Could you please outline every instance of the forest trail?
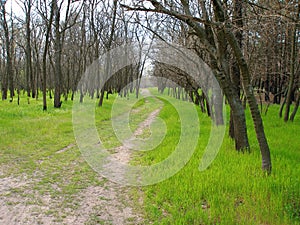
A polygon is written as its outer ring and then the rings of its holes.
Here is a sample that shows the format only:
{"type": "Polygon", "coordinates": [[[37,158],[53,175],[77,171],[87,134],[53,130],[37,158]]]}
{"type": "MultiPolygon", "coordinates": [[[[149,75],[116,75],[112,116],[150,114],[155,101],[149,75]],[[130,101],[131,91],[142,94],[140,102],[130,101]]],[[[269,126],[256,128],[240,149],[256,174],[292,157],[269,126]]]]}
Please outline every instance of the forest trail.
{"type": "MultiPolygon", "coordinates": [[[[127,224],[144,224],[142,216],[138,211],[143,204],[141,194],[137,193],[139,200],[138,205],[130,198],[130,194],[131,189],[110,181],[100,176],[97,178],[99,185],[92,185],[79,191],[76,195],[66,196],[62,193],[58,184],[52,183],[52,187],[58,192],[55,195],[46,190],[42,192],[34,187],[47,175],[39,171],[30,177],[24,173],[14,176],[5,176],[5,167],[0,167],[0,224],[11,225],[28,224],[43,224],[47,225],[70,224],[74,225],[89,224],[114,224],[118,225],[127,224]],[[69,202],[66,204],[61,202],[69,202]]],[[[131,156],[130,146],[132,141],[129,139],[120,146],[114,148],[114,153],[112,157],[123,163],[129,163],[131,156]]],[[[153,111],[149,113],[147,118],[139,124],[137,128],[133,133],[134,137],[142,134],[144,130],[148,128],[158,115],[163,105],[161,105],[153,111]]],[[[59,155],[78,147],[70,143],[69,146],[57,151],[59,155]]],[[[141,91],[143,98],[150,95],[149,91],[145,89],[141,91]]],[[[116,170],[117,176],[124,176],[125,172],[116,170]]],[[[81,156],[78,160],[83,160],[81,156]]]]}
{"type": "MultiPolygon", "coordinates": [[[[131,136],[121,141],[121,145],[111,149],[108,151],[113,152],[108,158],[106,162],[103,166],[107,172],[104,173],[108,176],[119,183],[125,184],[128,182],[128,178],[126,175],[126,168],[124,168],[124,165],[128,165],[131,159],[131,153],[135,150],[139,150],[140,146],[136,141],[136,139],[142,136],[145,130],[150,130],[150,126],[154,121],[159,114],[162,108],[163,103],[158,99],[154,98],[157,105],[157,108],[150,112],[145,120],[142,121],[131,135],[131,136]]],[[[141,89],[141,95],[145,98],[151,96],[151,95],[148,89],[141,89]]],[[[117,120],[126,121],[126,116],[120,115],[117,120]]],[[[118,129],[116,126],[116,129],[124,133],[125,131],[125,137],[127,132],[129,133],[127,129],[118,129]]],[[[136,108],[138,109],[134,109],[135,113],[139,112],[140,108],[136,108]]],[[[145,105],[148,101],[147,99],[145,105]]]]}

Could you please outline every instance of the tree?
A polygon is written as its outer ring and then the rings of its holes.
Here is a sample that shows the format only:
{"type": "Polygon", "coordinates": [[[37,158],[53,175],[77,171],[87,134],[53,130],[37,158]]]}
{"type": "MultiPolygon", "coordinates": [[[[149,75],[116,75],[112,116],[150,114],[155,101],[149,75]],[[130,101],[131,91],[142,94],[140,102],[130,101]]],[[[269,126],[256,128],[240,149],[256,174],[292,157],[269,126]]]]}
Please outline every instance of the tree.
{"type": "MultiPolygon", "coordinates": [[[[235,35],[240,47],[241,49],[242,47],[243,35],[242,31],[243,27],[243,1],[241,0],[234,0],[233,5],[233,23],[236,28],[235,35]]],[[[230,76],[236,90],[236,94],[240,97],[240,84],[240,72],[236,60],[233,60],[233,64],[231,68],[230,76]]],[[[234,129],[235,125],[235,119],[236,119],[233,115],[232,109],[230,112],[230,119],[229,134],[231,138],[236,139],[237,146],[239,141],[238,136],[239,130],[234,129]]]]}
{"type": "Polygon", "coordinates": [[[294,91],[292,90],[294,90],[295,74],[296,53],[297,45],[298,39],[297,41],[298,24],[300,20],[300,2],[298,2],[298,4],[297,8],[298,8],[294,24],[292,25],[291,40],[291,57],[290,74],[287,92],[286,101],[286,108],[284,116],[284,120],[286,123],[289,119],[290,108],[292,95],[294,91]]]}
{"type": "MultiPolygon", "coordinates": [[[[43,102],[43,109],[44,111],[47,110],[47,56],[49,47],[50,39],[50,35],[52,27],[52,23],[54,15],[54,9],[56,2],[56,0],[52,0],[51,4],[52,6],[50,12],[50,16],[48,20],[47,15],[47,7],[45,3],[44,8],[45,9],[40,8],[42,9],[39,10],[40,14],[44,20],[44,22],[46,25],[46,32],[44,48],[43,54],[42,65],[43,76],[42,77],[42,82],[43,102]]],[[[41,1],[40,4],[42,8],[43,2],[41,1]]]]}
{"type": "MultiPolygon", "coordinates": [[[[54,82],[55,86],[54,99],[54,107],[56,108],[60,108],[62,103],[60,98],[61,96],[62,74],[61,62],[62,48],[62,35],[60,29],[60,19],[61,21],[60,14],[62,5],[62,1],[58,7],[58,4],[56,0],[55,0],[52,6],[53,7],[54,15],[54,27],[55,31],[54,34],[54,82]]],[[[68,1],[68,8],[69,6],[69,2],[71,1],[68,1]]]]}
{"type": "Polygon", "coordinates": [[[24,7],[23,9],[25,13],[25,17],[26,35],[26,48],[25,52],[26,56],[26,70],[27,90],[27,94],[29,98],[30,96],[30,91],[31,93],[32,98],[35,98],[36,94],[36,89],[35,84],[36,82],[33,75],[32,61],[32,57],[31,38],[31,18],[32,0],[27,0],[23,2],[24,7]]]}
{"type": "MultiPolygon", "coordinates": [[[[224,54],[226,42],[227,42],[231,48],[238,65],[242,77],[243,87],[246,94],[255,128],[257,139],[259,143],[262,157],[262,169],[270,174],[271,170],[271,161],[269,147],[265,135],[262,121],[254,95],[252,86],[250,82],[250,74],[247,63],[245,59],[236,37],[232,32],[232,22],[227,19],[224,7],[226,7],[218,0],[213,0],[212,2],[214,17],[208,18],[198,17],[193,15],[188,1],[184,0],[181,0],[181,5],[178,5],[176,11],[167,4],[165,6],[161,3],[155,0],[149,0],[154,8],[148,8],[143,5],[138,5],[134,7],[126,7],[131,10],[136,10],[149,11],[166,14],[184,22],[193,30],[195,35],[204,47],[210,58],[210,66],[214,72],[216,78],[219,82],[222,89],[229,103],[235,118],[237,118],[236,123],[239,123],[239,129],[243,135],[243,139],[246,140],[247,136],[244,111],[239,97],[236,93],[234,86],[228,75],[228,70],[229,66],[224,54]],[[206,28],[204,28],[199,24],[204,24],[206,28]],[[215,22],[210,19],[215,17],[215,22]],[[215,39],[215,43],[211,41],[215,39]]],[[[205,5],[202,0],[202,11],[205,5]]],[[[248,144],[248,141],[243,142],[248,144]]]]}
{"type": "MultiPolygon", "coordinates": [[[[111,28],[110,33],[108,39],[108,41],[105,46],[107,53],[106,61],[105,66],[105,71],[104,73],[106,77],[107,76],[109,75],[111,70],[110,60],[110,52],[113,40],[113,38],[115,31],[116,19],[118,2],[119,1],[115,0],[113,2],[113,7],[111,28]]],[[[104,84],[101,89],[100,94],[100,99],[98,105],[98,106],[102,106],[103,102],[104,94],[106,88],[104,84]]],[[[104,78],[104,82],[106,81],[105,77],[104,78]]]]}
{"type": "Polygon", "coordinates": [[[2,100],[8,99],[7,98],[7,89],[9,86],[10,95],[10,99],[11,103],[13,101],[14,93],[14,81],[12,52],[12,48],[13,34],[10,36],[9,28],[7,23],[5,5],[6,1],[2,1],[0,2],[1,12],[1,21],[4,33],[5,46],[6,54],[6,70],[5,74],[2,79],[2,100]]]}

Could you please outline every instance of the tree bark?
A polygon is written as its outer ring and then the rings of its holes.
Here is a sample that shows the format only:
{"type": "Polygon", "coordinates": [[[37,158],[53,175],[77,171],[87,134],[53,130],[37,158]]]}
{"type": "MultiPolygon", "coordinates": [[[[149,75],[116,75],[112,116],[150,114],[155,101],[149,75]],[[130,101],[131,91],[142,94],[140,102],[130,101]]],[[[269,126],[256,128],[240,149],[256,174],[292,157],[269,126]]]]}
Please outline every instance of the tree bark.
{"type": "Polygon", "coordinates": [[[300,97],[300,92],[298,92],[297,97],[295,104],[294,110],[293,111],[290,117],[290,121],[294,121],[295,116],[299,107],[300,97]]]}
{"type": "Polygon", "coordinates": [[[2,25],[4,32],[5,41],[6,55],[6,72],[3,80],[2,93],[2,98],[3,100],[7,99],[7,86],[8,86],[10,94],[10,102],[12,102],[13,101],[14,93],[13,65],[12,58],[11,41],[12,41],[9,35],[9,31],[7,22],[6,18],[5,3],[1,2],[1,7],[2,21],[2,25]]]}
{"type": "Polygon", "coordinates": [[[28,0],[24,2],[25,11],[26,15],[26,40],[26,69],[27,89],[27,95],[28,97],[32,96],[32,98],[35,98],[36,93],[35,86],[35,82],[33,74],[32,65],[32,61],[31,38],[31,30],[30,26],[31,20],[31,13],[32,1],[30,0],[28,0]],[[31,91],[31,96],[30,94],[31,91]]]}
{"type": "Polygon", "coordinates": [[[116,0],[114,0],[113,3],[113,12],[112,25],[108,42],[106,47],[107,51],[107,53],[105,65],[105,69],[104,76],[105,76],[102,82],[104,82],[104,84],[100,85],[102,86],[100,93],[101,92],[99,101],[98,106],[102,107],[104,95],[105,89],[105,81],[106,83],[107,81],[106,77],[110,75],[110,66],[111,68],[110,61],[110,52],[113,39],[113,37],[115,30],[116,19],[117,9],[117,5],[118,1],[116,0]]]}
{"type": "MultiPolygon", "coordinates": [[[[242,42],[243,36],[242,32],[243,22],[242,18],[243,14],[242,9],[243,9],[242,0],[235,0],[234,3],[233,22],[237,28],[237,30],[235,33],[235,35],[240,47],[242,47],[242,42]]],[[[235,91],[236,89],[236,93],[240,98],[240,72],[236,60],[233,60],[232,70],[230,74],[231,76],[231,80],[234,85],[235,91]]],[[[234,139],[238,136],[239,130],[234,129],[235,125],[235,121],[236,117],[233,116],[233,113],[231,109],[230,111],[230,115],[229,132],[229,136],[234,139]]]]}
{"type": "MultiPolygon", "coordinates": [[[[247,64],[241,49],[239,45],[238,41],[235,36],[232,32],[232,26],[230,22],[223,21],[219,28],[223,30],[223,31],[237,61],[242,78],[243,87],[247,98],[251,113],[254,125],[257,138],[260,148],[262,159],[262,169],[270,175],[272,167],[271,162],[270,152],[267,140],[265,135],[264,130],[262,119],[259,110],[254,94],[252,85],[250,81],[250,72],[247,64]]],[[[213,0],[215,15],[218,18],[225,18],[225,13],[220,0],[213,0]]],[[[233,93],[232,96],[236,96],[233,93]]]]}
{"type": "Polygon", "coordinates": [[[56,1],[54,1],[54,13],[55,17],[54,19],[55,25],[55,29],[54,48],[54,75],[54,107],[56,108],[60,108],[61,106],[61,81],[62,79],[61,60],[62,46],[61,41],[60,22],[60,9],[59,9],[56,1]]]}
{"type": "MultiPolygon", "coordinates": [[[[163,13],[174,17],[186,23],[190,28],[194,30],[195,34],[199,39],[204,46],[206,50],[209,54],[211,60],[210,65],[219,83],[222,90],[225,95],[232,110],[233,110],[234,117],[237,117],[237,121],[235,125],[235,129],[239,131],[236,142],[236,149],[249,149],[249,144],[248,140],[246,123],[244,110],[240,98],[235,94],[234,87],[229,77],[224,74],[224,70],[227,73],[226,68],[228,68],[228,62],[225,60],[217,60],[217,55],[218,53],[216,47],[213,42],[214,38],[213,33],[208,16],[207,16],[205,24],[205,28],[201,27],[198,23],[194,22],[190,17],[192,17],[190,12],[188,2],[185,0],[181,0],[183,6],[185,11],[185,15],[169,10],[163,7],[158,1],[154,0],[149,0],[155,8],[156,8],[157,12],[163,13]],[[217,67],[219,62],[221,69],[217,67]]],[[[206,12],[205,5],[203,1],[200,2],[204,12],[206,12]]]]}
{"type": "MultiPolygon", "coordinates": [[[[292,102],[292,97],[294,85],[295,75],[295,71],[296,45],[296,40],[297,24],[294,24],[292,34],[291,32],[292,37],[291,46],[291,57],[290,74],[288,88],[286,99],[286,105],[284,117],[284,121],[287,122],[289,118],[290,108],[290,106],[292,102]]],[[[299,19],[300,7],[300,1],[298,4],[298,17],[299,19]]]]}
{"type": "MultiPolygon", "coordinates": [[[[5,62],[3,60],[3,69],[4,67],[1,81],[1,88],[2,96],[2,100],[6,100],[7,99],[8,85],[8,79],[7,75],[5,62]]],[[[5,47],[3,44],[3,58],[5,58],[5,47]]]]}
{"type": "MultiPolygon", "coordinates": [[[[247,98],[251,113],[254,125],[257,138],[260,148],[262,159],[262,169],[270,175],[272,168],[271,159],[269,146],[265,134],[264,130],[263,123],[257,103],[254,94],[252,85],[250,81],[250,73],[246,62],[242,52],[239,46],[238,42],[234,36],[231,31],[231,25],[227,23],[224,28],[223,28],[226,34],[227,39],[233,51],[239,66],[241,73],[244,90],[247,98]]],[[[218,0],[214,1],[219,4],[218,0]]]]}
{"type": "Polygon", "coordinates": [[[42,69],[43,73],[42,80],[43,101],[43,110],[46,111],[47,109],[47,57],[49,45],[50,39],[49,41],[51,31],[54,14],[54,5],[56,2],[56,0],[52,0],[51,6],[50,17],[47,25],[45,41],[43,56],[42,69]]]}

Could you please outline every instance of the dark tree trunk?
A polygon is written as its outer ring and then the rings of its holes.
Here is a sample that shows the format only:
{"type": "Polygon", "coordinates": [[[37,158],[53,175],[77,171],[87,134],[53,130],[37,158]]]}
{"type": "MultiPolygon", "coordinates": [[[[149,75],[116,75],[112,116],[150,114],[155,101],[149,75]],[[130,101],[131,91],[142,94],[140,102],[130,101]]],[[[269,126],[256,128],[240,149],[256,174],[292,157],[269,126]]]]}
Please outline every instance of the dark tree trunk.
{"type": "Polygon", "coordinates": [[[4,30],[6,57],[6,70],[2,83],[2,98],[3,100],[7,99],[7,88],[9,88],[10,95],[10,99],[11,103],[13,101],[14,93],[13,65],[12,58],[11,41],[12,41],[9,35],[9,31],[7,22],[6,18],[5,3],[1,2],[1,6],[2,22],[3,32],[4,30]]]}
{"type": "MultiPolygon", "coordinates": [[[[216,77],[219,82],[222,89],[227,99],[231,109],[232,119],[232,136],[234,136],[235,142],[235,146],[236,150],[241,151],[248,150],[250,149],[249,145],[245,115],[244,110],[242,103],[240,99],[239,92],[240,74],[239,69],[235,69],[232,77],[230,78],[221,72],[216,72],[216,77]]],[[[228,68],[228,61],[225,56],[226,52],[226,33],[221,30],[218,33],[218,45],[220,42],[223,49],[219,54],[219,64],[222,65],[224,71],[229,73],[228,68]]],[[[225,16],[218,7],[218,3],[214,1],[214,9],[217,21],[225,22],[225,16]]],[[[213,40],[214,35],[210,26],[206,26],[206,30],[209,40],[213,40]]],[[[212,61],[211,66],[212,68],[217,69],[217,62],[212,61]]],[[[238,44],[241,44],[242,38],[241,36],[238,44]]],[[[237,25],[242,26],[242,21],[237,25]]],[[[238,32],[237,35],[241,35],[243,34],[238,32]]],[[[203,10],[206,6],[202,6],[203,10]]],[[[239,9],[242,6],[238,6],[239,9]]],[[[236,11],[238,13],[242,12],[236,11]]]]}
{"type": "MultiPolygon", "coordinates": [[[[248,69],[248,66],[246,62],[242,52],[237,41],[232,33],[230,24],[227,24],[224,30],[226,34],[229,43],[233,51],[238,63],[241,72],[244,90],[247,98],[251,113],[254,125],[257,138],[260,148],[262,159],[262,169],[268,173],[271,173],[272,166],[269,146],[266,138],[264,130],[263,123],[259,110],[254,94],[252,85],[250,81],[250,73],[248,69]]],[[[219,5],[219,0],[214,0],[218,2],[219,5]]],[[[223,10],[220,7],[219,10],[223,10]]]]}
{"type": "Polygon", "coordinates": [[[235,91],[229,83],[222,81],[225,83],[223,84],[220,83],[223,91],[230,106],[232,114],[231,114],[234,119],[233,128],[235,132],[234,133],[235,146],[236,150],[240,150],[242,151],[246,150],[249,151],[249,144],[248,140],[246,123],[245,114],[241,99],[235,94],[235,91]]]}
{"type": "Polygon", "coordinates": [[[103,101],[105,89],[105,82],[108,80],[106,79],[110,74],[110,66],[111,68],[110,61],[111,59],[109,51],[111,50],[112,40],[113,42],[113,37],[115,30],[116,21],[117,9],[117,5],[118,1],[116,0],[114,0],[113,5],[113,12],[112,25],[108,42],[106,48],[108,52],[107,53],[107,58],[106,56],[104,79],[102,79],[104,83],[102,85],[101,94],[100,92],[100,97],[98,105],[99,106],[101,107],[103,105],[103,101]]]}
{"type": "Polygon", "coordinates": [[[100,97],[98,105],[100,107],[102,107],[104,98],[104,92],[105,94],[104,88],[102,88],[100,93],[100,97]]]}
{"type": "Polygon", "coordinates": [[[47,26],[44,49],[43,55],[42,70],[43,71],[42,82],[43,101],[43,109],[44,111],[47,110],[47,57],[49,45],[50,31],[51,33],[52,24],[54,13],[54,5],[56,1],[57,0],[52,0],[50,16],[47,26]]]}
{"type": "MultiPolygon", "coordinates": [[[[243,33],[242,34],[243,22],[242,18],[243,16],[243,1],[241,0],[234,0],[234,3],[233,22],[236,26],[238,28],[236,32],[235,31],[235,36],[237,40],[240,47],[242,47],[243,33]]],[[[231,80],[234,85],[234,88],[237,96],[240,98],[240,71],[237,63],[235,59],[234,59],[231,73],[231,80]]],[[[235,120],[240,119],[235,117],[234,118],[233,113],[231,109],[230,111],[229,136],[236,140],[236,138],[239,134],[239,130],[235,129],[235,120]]],[[[236,147],[238,147],[239,143],[236,143],[236,147]]]]}
{"type": "MultiPolygon", "coordinates": [[[[2,100],[6,100],[7,99],[8,85],[8,79],[6,69],[5,63],[3,63],[4,65],[5,70],[3,74],[2,75],[1,84],[2,100]]],[[[5,59],[5,48],[3,45],[3,56],[5,59]]]]}
{"type": "Polygon", "coordinates": [[[54,5],[55,17],[55,30],[54,49],[55,53],[54,54],[54,66],[55,64],[54,73],[54,107],[56,108],[60,108],[61,106],[61,89],[62,81],[61,83],[62,78],[61,63],[61,58],[62,48],[60,26],[60,11],[57,5],[57,4],[56,0],[54,5]]]}
{"type": "MultiPolygon", "coordinates": [[[[294,24],[293,26],[293,30],[291,34],[292,35],[291,40],[291,60],[289,81],[288,85],[288,89],[286,99],[286,108],[284,116],[284,121],[287,122],[289,118],[290,108],[290,106],[292,102],[292,96],[293,92],[295,75],[296,49],[296,40],[297,24],[294,24]]],[[[300,7],[300,1],[298,4],[298,18],[296,19],[299,19],[300,7]]]]}
{"type": "Polygon", "coordinates": [[[295,106],[293,111],[290,117],[290,121],[294,121],[295,116],[299,107],[300,97],[300,92],[298,92],[296,101],[295,102],[295,106]]]}
{"type": "Polygon", "coordinates": [[[35,86],[35,80],[33,74],[32,64],[32,60],[31,37],[31,30],[30,26],[31,20],[31,12],[32,2],[31,0],[27,0],[24,4],[26,16],[26,68],[27,88],[27,96],[30,97],[30,91],[32,92],[31,96],[33,97],[31,98],[35,98],[36,93],[35,86]]]}

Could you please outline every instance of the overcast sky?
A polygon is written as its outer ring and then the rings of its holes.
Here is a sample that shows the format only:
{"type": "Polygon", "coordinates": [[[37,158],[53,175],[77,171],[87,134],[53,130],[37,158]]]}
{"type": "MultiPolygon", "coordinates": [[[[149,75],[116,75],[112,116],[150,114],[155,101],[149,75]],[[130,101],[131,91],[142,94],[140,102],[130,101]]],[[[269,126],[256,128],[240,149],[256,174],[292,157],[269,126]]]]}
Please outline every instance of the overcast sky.
{"type": "Polygon", "coordinates": [[[6,5],[6,12],[10,13],[12,8],[13,13],[17,16],[20,17],[18,16],[23,16],[23,12],[21,8],[18,4],[17,2],[21,3],[22,5],[22,1],[20,0],[7,0],[5,7],[6,5]]]}

